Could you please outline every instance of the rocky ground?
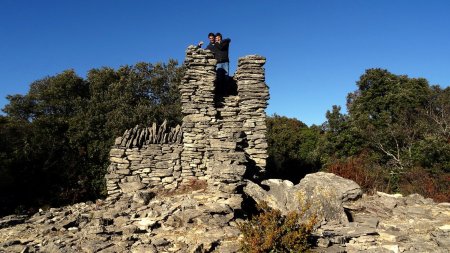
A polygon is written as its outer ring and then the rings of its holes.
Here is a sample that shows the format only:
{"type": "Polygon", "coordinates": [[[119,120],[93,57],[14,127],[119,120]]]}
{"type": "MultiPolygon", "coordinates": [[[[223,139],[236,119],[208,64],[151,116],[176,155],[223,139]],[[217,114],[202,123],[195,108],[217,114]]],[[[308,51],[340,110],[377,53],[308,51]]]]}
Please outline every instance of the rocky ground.
{"type": "Polygon", "coordinates": [[[239,236],[239,231],[234,220],[234,209],[239,208],[242,200],[239,195],[221,194],[204,190],[198,190],[192,192],[167,196],[155,196],[147,203],[146,196],[124,197],[118,200],[97,201],[97,203],[82,203],[60,208],[53,208],[37,213],[31,217],[13,216],[4,217],[0,222],[0,252],[212,252],[238,252],[237,240],[239,236]]]}
{"type": "Polygon", "coordinates": [[[406,252],[410,253],[417,252],[450,252],[450,203],[443,203],[437,204],[416,194],[405,197],[398,195],[389,195],[382,192],[371,196],[365,196],[353,203],[345,205],[348,211],[350,223],[344,224],[325,224],[318,229],[317,233],[320,237],[318,243],[320,247],[315,250],[318,252],[406,252]]]}
{"type": "MultiPolygon", "coordinates": [[[[140,192],[128,197],[98,201],[94,203],[81,203],[69,206],[41,211],[32,216],[8,216],[0,219],[0,252],[225,252],[238,252],[240,235],[237,224],[242,216],[242,195],[226,194],[206,189],[199,189],[187,192],[156,194],[152,192],[140,192]]],[[[315,232],[317,244],[313,251],[318,252],[450,252],[450,203],[438,204],[419,195],[402,196],[379,193],[369,196],[361,196],[359,187],[353,182],[325,173],[317,173],[306,177],[299,185],[294,185],[288,181],[274,180],[263,182],[266,186],[260,190],[256,184],[248,183],[247,194],[253,196],[256,202],[265,198],[270,205],[279,205],[279,209],[286,211],[297,206],[292,203],[299,191],[320,200],[317,204],[322,213],[323,221],[315,232]],[[321,192],[318,196],[317,189],[321,192]]]]}
{"type": "Polygon", "coordinates": [[[347,252],[351,253],[362,252],[403,252],[407,253],[426,252],[450,252],[450,203],[442,203],[438,204],[417,194],[404,197],[400,195],[391,195],[379,192],[371,196],[363,195],[359,186],[354,182],[329,173],[318,172],[306,176],[299,184],[295,185],[288,181],[272,179],[261,182],[264,188],[249,181],[243,190],[258,202],[265,201],[268,205],[285,213],[299,208],[299,204],[307,202],[312,203],[311,209],[315,209],[323,219],[315,233],[317,244],[313,252],[324,252],[328,253],[347,252]]]}

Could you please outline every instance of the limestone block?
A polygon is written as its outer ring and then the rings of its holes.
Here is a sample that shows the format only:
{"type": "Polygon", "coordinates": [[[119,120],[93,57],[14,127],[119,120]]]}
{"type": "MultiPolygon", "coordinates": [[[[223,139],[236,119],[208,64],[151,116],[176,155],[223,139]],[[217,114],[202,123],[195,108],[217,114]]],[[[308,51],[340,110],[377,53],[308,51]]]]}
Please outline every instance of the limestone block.
{"type": "Polygon", "coordinates": [[[189,122],[193,123],[202,122],[207,122],[211,121],[211,117],[206,116],[202,114],[190,114],[192,115],[188,115],[183,118],[183,122],[189,122]]]}
{"type": "Polygon", "coordinates": [[[110,157],[110,161],[113,163],[124,164],[128,164],[131,162],[129,161],[125,158],[110,157]]]}
{"type": "Polygon", "coordinates": [[[173,173],[173,177],[176,178],[180,178],[181,174],[181,171],[174,171],[173,173]]]}
{"type": "Polygon", "coordinates": [[[124,149],[116,148],[112,148],[110,151],[110,156],[113,156],[119,158],[123,157],[125,153],[125,150],[124,149]]]}
{"type": "Polygon", "coordinates": [[[173,177],[166,177],[161,180],[163,183],[168,183],[169,184],[173,182],[174,180],[175,182],[175,178],[173,177]]]}
{"type": "Polygon", "coordinates": [[[140,182],[126,182],[124,183],[120,183],[119,186],[123,193],[132,193],[140,190],[144,188],[146,186],[140,182]]]}
{"type": "Polygon", "coordinates": [[[172,176],[173,172],[173,169],[159,169],[161,170],[156,170],[152,171],[149,175],[151,177],[165,177],[172,176]]]}
{"type": "Polygon", "coordinates": [[[246,153],[251,154],[249,155],[258,154],[265,154],[266,152],[266,150],[254,149],[255,148],[251,149],[246,149],[246,153]]]}
{"type": "Polygon", "coordinates": [[[143,158],[141,154],[139,152],[138,154],[134,153],[132,154],[127,156],[127,159],[131,161],[141,161],[143,158]]]}
{"type": "Polygon", "coordinates": [[[124,175],[128,175],[132,172],[128,169],[118,169],[120,170],[116,170],[117,175],[118,174],[124,175]]]}
{"type": "Polygon", "coordinates": [[[110,196],[118,193],[123,192],[119,189],[115,190],[108,191],[108,195],[110,195],[110,196]]]}
{"type": "Polygon", "coordinates": [[[114,173],[109,173],[111,174],[106,174],[105,177],[107,180],[112,179],[118,179],[123,177],[124,176],[114,173]]]}
{"type": "Polygon", "coordinates": [[[142,178],[141,182],[146,185],[150,184],[151,180],[147,177],[143,177],[145,178],[142,178]]]}
{"type": "Polygon", "coordinates": [[[130,165],[131,164],[119,163],[121,164],[117,164],[117,169],[121,170],[128,169],[129,169],[130,165]]]}
{"type": "Polygon", "coordinates": [[[169,168],[169,163],[166,161],[159,161],[161,162],[156,162],[155,166],[157,170],[158,169],[165,169],[169,168]]]}
{"type": "Polygon", "coordinates": [[[268,144],[266,143],[263,143],[255,145],[256,150],[257,149],[261,149],[265,151],[268,147],[268,144]]]}
{"type": "Polygon", "coordinates": [[[115,178],[113,179],[109,179],[107,180],[107,184],[112,183],[110,184],[115,184],[120,181],[119,178],[115,178]]]}
{"type": "Polygon", "coordinates": [[[162,153],[160,148],[157,149],[152,146],[154,145],[150,146],[150,145],[147,147],[148,148],[141,151],[142,155],[149,156],[161,155],[162,153]]]}

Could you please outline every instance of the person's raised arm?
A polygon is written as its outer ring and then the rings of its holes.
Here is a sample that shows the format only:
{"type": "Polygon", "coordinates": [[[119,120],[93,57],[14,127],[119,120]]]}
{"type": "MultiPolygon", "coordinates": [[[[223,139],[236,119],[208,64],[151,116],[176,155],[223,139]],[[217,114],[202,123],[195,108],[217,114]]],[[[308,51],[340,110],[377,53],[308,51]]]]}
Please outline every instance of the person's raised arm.
{"type": "Polygon", "coordinates": [[[221,50],[228,47],[230,42],[232,41],[228,38],[223,40],[222,39],[221,43],[216,43],[215,46],[220,50],[221,50]]]}
{"type": "Polygon", "coordinates": [[[231,40],[232,39],[227,38],[223,40],[222,43],[222,44],[226,45],[230,44],[231,40]]]}

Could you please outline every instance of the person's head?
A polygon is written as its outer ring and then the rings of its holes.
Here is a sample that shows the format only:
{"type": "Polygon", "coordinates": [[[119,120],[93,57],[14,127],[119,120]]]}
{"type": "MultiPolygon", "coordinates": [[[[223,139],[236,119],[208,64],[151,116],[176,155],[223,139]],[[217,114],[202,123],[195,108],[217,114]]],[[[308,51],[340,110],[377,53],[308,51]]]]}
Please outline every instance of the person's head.
{"type": "Polygon", "coordinates": [[[219,43],[222,41],[222,37],[221,33],[216,33],[215,36],[215,41],[219,43]]]}
{"type": "Polygon", "coordinates": [[[208,38],[210,42],[211,43],[215,43],[215,37],[214,33],[210,33],[208,34],[208,38]]]}

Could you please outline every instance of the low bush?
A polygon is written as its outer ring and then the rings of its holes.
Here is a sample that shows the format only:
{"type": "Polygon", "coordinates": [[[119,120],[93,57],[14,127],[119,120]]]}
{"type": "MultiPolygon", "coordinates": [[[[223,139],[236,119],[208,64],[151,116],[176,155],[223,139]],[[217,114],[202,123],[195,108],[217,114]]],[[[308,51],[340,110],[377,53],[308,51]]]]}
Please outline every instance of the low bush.
{"type": "Polygon", "coordinates": [[[306,252],[311,246],[311,234],[318,221],[317,215],[312,215],[307,218],[306,213],[310,206],[305,206],[300,212],[291,212],[284,216],[280,211],[269,208],[266,203],[262,203],[258,206],[259,214],[253,216],[251,220],[239,223],[239,228],[243,235],[241,242],[241,248],[242,252],[252,253],[277,252],[306,252]]]}

